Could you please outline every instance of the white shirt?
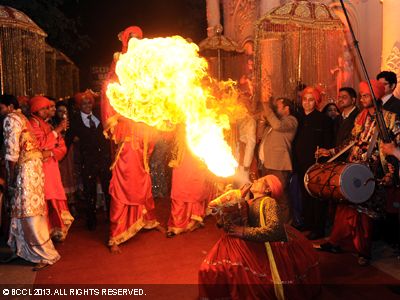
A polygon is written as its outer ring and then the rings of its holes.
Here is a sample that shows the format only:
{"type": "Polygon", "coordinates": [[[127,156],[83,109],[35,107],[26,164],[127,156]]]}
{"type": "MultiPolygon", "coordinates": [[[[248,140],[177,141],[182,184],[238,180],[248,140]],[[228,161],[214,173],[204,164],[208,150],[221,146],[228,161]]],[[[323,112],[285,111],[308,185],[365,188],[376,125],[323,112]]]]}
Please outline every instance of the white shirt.
{"type": "Polygon", "coordinates": [[[350,110],[352,111],[349,111],[346,115],[343,111],[342,114],[343,119],[347,119],[352,112],[356,109],[356,106],[352,106],[354,107],[350,110]]]}
{"type": "Polygon", "coordinates": [[[92,114],[87,114],[81,111],[81,113],[80,111],[81,117],[83,122],[86,127],[90,128],[90,123],[88,117],[89,116],[91,116],[91,118],[95,124],[96,128],[99,126],[100,122],[101,121],[92,114]]]}
{"type": "MultiPolygon", "coordinates": [[[[239,121],[237,125],[238,131],[238,141],[239,141],[245,144],[244,156],[243,161],[243,166],[247,168],[250,166],[253,159],[255,144],[256,146],[256,123],[253,117],[249,116],[239,121]]],[[[240,147],[238,143],[236,151],[236,157],[239,158],[240,154],[240,147]]]]}
{"type": "Polygon", "coordinates": [[[383,104],[384,104],[392,97],[393,93],[391,93],[391,94],[383,96],[381,99],[383,104]]]}

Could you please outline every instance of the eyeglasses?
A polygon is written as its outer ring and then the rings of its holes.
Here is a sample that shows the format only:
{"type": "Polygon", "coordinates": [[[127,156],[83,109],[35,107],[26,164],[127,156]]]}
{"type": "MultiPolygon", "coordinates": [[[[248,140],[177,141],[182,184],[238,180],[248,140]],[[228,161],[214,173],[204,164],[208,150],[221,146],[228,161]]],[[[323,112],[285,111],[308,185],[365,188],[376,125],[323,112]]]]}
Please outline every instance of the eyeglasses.
{"type": "Polygon", "coordinates": [[[361,99],[367,99],[371,97],[371,95],[369,94],[363,94],[365,95],[361,95],[361,99]]]}

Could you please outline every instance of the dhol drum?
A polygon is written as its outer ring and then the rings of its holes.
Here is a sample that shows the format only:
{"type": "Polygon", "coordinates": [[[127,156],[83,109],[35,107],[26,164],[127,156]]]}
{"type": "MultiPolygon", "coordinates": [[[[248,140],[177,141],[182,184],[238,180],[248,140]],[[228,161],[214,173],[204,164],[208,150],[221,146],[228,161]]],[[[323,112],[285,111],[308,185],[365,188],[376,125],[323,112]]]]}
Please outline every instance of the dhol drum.
{"type": "Polygon", "coordinates": [[[304,178],[305,187],[310,195],[317,198],[342,200],[346,200],[352,203],[359,204],[368,200],[374,192],[375,186],[374,176],[369,167],[363,164],[357,163],[330,162],[330,163],[312,165],[307,171],[304,178]]]}

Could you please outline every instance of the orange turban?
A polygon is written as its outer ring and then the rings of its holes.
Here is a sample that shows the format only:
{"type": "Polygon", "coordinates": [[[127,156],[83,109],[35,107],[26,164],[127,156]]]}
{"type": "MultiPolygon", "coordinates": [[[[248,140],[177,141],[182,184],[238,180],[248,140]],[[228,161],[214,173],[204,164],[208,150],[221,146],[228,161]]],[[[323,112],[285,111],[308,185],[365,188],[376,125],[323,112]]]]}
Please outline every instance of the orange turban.
{"type": "Polygon", "coordinates": [[[74,98],[75,98],[77,104],[80,105],[81,105],[82,101],[86,99],[91,101],[93,105],[95,102],[95,101],[93,93],[88,90],[84,91],[86,92],[83,92],[75,94],[74,98]]]}
{"type": "Polygon", "coordinates": [[[32,98],[31,98],[29,102],[30,109],[31,113],[34,113],[46,107],[48,107],[52,104],[51,103],[46,97],[40,96],[36,96],[32,98]]]}
{"type": "Polygon", "coordinates": [[[134,37],[141,39],[143,38],[143,33],[140,27],[136,26],[130,26],[123,31],[121,39],[123,47],[122,48],[122,53],[124,53],[127,51],[129,39],[133,36],[134,37]]]}
{"type": "Polygon", "coordinates": [[[312,94],[316,102],[316,104],[319,104],[321,101],[321,94],[319,90],[318,89],[311,86],[308,86],[302,91],[301,96],[302,97],[307,94],[312,94]]]}
{"type": "MultiPolygon", "coordinates": [[[[263,177],[256,180],[263,183],[263,185],[268,185],[271,191],[271,196],[276,199],[277,199],[281,197],[283,193],[283,189],[282,184],[279,179],[279,178],[274,175],[267,175],[263,177]]],[[[261,187],[264,190],[259,190],[260,186],[256,185],[253,185],[251,189],[252,193],[265,193],[266,191],[266,186],[261,187]]]]}
{"type": "Polygon", "coordinates": [[[23,105],[27,105],[29,102],[29,97],[27,96],[18,96],[17,99],[20,106],[23,105]]]}
{"type": "MultiPolygon", "coordinates": [[[[371,85],[376,98],[379,99],[381,99],[385,94],[385,85],[381,82],[377,80],[371,80],[371,85]]],[[[366,81],[362,81],[359,85],[359,93],[362,94],[371,94],[368,84],[366,81]]]]}

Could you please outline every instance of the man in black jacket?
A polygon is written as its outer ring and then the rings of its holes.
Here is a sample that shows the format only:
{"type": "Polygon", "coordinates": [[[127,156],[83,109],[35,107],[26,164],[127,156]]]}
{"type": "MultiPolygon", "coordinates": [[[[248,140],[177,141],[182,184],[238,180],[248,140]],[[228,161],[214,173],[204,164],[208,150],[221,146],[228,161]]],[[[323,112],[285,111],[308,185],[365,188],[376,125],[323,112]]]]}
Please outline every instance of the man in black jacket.
{"type": "Polygon", "coordinates": [[[111,175],[109,170],[110,164],[110,146],[103,134],[103,128],[99,119],[93,113],[94,97],[89,91],[82,93],[78,93],[75,98],[80,110],[71,120],[71,128],[69,136],[69,140],[78,140],[80,153],[81,167],[81,174],[87,208],[87,226],[89,230],[95,230],[97,222],[96,217],[97,181],[99,178],[108,208],[109,200],[109,196],[108,192],[111,175]]]}
{"type": "Polygon", "coordinates": [[[359,111],[355,105],[357,96],[356,92],[353,88],[349,87],[342,87],[339,91],[338,99],[337,103],[341,113],[337,118],[334,126],[335,146],[342,145],[345,141],[351,137],[351,132],[354,126],[354,121],[359,112],[359,111]]]}
{"type": "Polygon", "coordinates": [[[314,240],[324,237],[324,230],[328,209],[327,202],[311,197],[304,186],[303,178],[307,171],[315,162],[315,151],[319,148],[324,148],[333,144],[333,131],[332,124],[327,116],[317,110],[316,107],[317,103],[320,102],[320,93],[316,88],[308,87],[302,91],[302,105],[304,112],[299,119],[299,124],[297,134],[294,143],[293,152],[295,160],[295,169],[298,175],[301,183],[303,216],[304,220],[304,227],[301,229],[310,229],[311,233],[308,236],[309,239],[314,240]]]}
{"type": "Polygon", "coordinates": [[[397,83],[397,77],[395,73],[391,71],[382,71],[376,76],[377,80],[382,82],[385,86],[385,94],[382,98],[383,108],[388,111],[395,113],[400,116],[400,99],[399,99],[393,95],[394,90],[396,89],[397,83]]]}

